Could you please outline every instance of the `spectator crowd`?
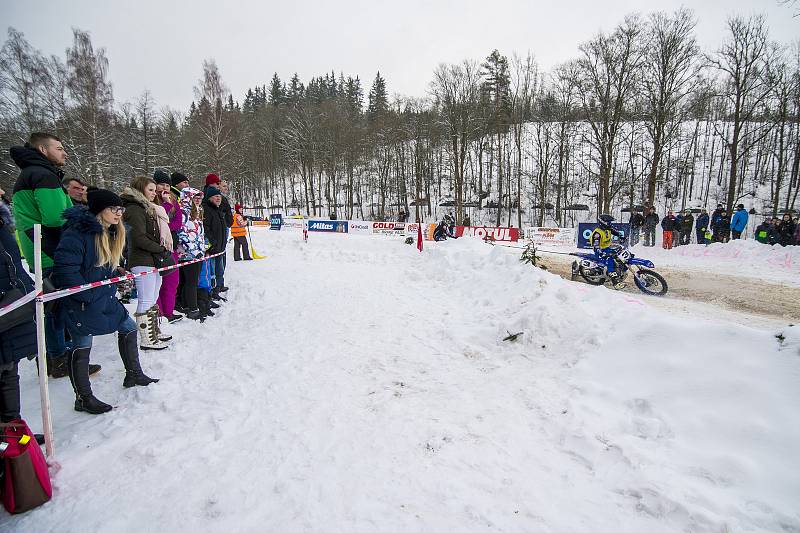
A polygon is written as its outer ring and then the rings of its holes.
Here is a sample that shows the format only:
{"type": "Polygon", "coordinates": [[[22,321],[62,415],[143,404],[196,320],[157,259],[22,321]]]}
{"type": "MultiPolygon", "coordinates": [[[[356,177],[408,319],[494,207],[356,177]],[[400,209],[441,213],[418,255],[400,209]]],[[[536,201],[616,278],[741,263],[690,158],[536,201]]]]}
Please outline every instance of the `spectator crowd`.
{"type": "MultiPolygon", "coordinates": [[[[156,170],[152,176],[135,176],[121,192],[92,187],[79,177],[65,177],[62,169],[68,156],[59,138],[47,133],[32,133],[26,145],[12,147],[9,154],[20,170],[11,195],[0,189],[0,295],[32,292],[33,283],[26,270],[34,270],[34,225],[41,224],[41,261],[46,290],[57,290],[103,280],[119,275],[151,272],[135,278],[133,283],[104,285],[60,298],[45,310],[45,338],[48,375],[52,378],[69,377],[75,396],[74,410],[95,414],[106,413],[113,407],[95,397],[88,377],[101,367],[90,363],[93,336],[117,333],[118,349],[124,371],[123,387],[146,386],[159,380],[147,375],[140,364],[139,350],[164,350],[172,339],[164,326],[185,318],[201,322],[213,316],[225,299],[226,244],[231,233],[237,243],[235,260],[250,260],[246,237],[247,224],[240,205],[230,206],[228,184],[213,172],[207,175],[201,188],[193,187],[191,178],[179,172],[156,170]],[[132,317],[117,294],[136,293],[136,307],[132,317]],[[177,267],[157,273],[155,267],[177,267]],[[22,256],[30,268],[22,267],[22,256]]],[[[19,361],[36,356],[35,325],[30,316],[20,322],[9,315],[0,316],[0,422],[20,419],[19,361]]]]}
{"type": "MultiPolygon", "coordinates": [[[[645,208],[644,213],[633,212],[629,220],[632,236],[632,242],[638,242],[642,232],[644,246],[656,246],[656,231],[660,225],[662,233],[662,245],[664,249],[690,244],[694,233],[695,242],[699,244],[709,244],[713,242],[725,243],[731,240],[741,239],[749,220],[749,215],[742,204],[738,205],[731,217],[722,204],[718,204],[716,209],[709,215],[707,209],[701,209],[696,219],[690,209],[676,213],[670,210],[662,219],[656,212],[655,207],[645,208]]],[[[791,245],[800,245],[800,224],[797,218],[793,219],[790,213],[785,213],[782,218],[768,218],[755,228],[755,240],[765,244],[786,246],[791,245]]]]}

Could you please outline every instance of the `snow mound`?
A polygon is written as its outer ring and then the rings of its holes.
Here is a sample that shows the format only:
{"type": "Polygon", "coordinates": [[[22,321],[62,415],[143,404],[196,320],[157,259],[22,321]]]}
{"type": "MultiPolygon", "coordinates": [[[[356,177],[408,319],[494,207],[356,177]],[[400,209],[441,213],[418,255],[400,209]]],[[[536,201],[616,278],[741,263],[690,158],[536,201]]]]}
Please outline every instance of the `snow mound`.
{"type": "Polygon", "coordinates": [[[657,265],[678,267],[690,270],[703,271],[711,275],[717,272],[735,275],[741,275],[800,285],[800,246],[772,246],[760,243],[750,239],[744,240],[739,239],[724,243],[713,243],[709,245],[690,244],[667,250],[660,247],[645,247],[638,243],[634,248],[635,253],[654,261],[657,265]]]}
{"type": "MultiPolygon", "coordinates": [[[[97,417],[72,412],[70,383],[52,381],[57,453],[63,467],[54,480],[54,501],[24,516],[0,516],[2,531],[34,531],[158,529],[169,531],[551,531],[555,532],[788,531],[800,529],[799,430],[795,415],[800,401],[797,328],[785,328],[782,344],[772,332],[722,322],[683,320],[649,306],[647,299],[567,281],[519,261],[517,253],[470,239],[425,244],[423,253],[397,239],[363,239],[314,234],[305,245],[297,233],[253,231],[256,249],[270,259],[228,264],[229,301],[205,325],[183,322],[168,328],[178,341],[166,352],[142,355],[144,368],[163,380],[149,387],[125,391],[112,337],[97,339],[91,358],[104,366],[92,383],[98,397],[119,406],[110,414],[97,417]]],[[[25,364],[22,379],[25,418],[38,421],[35,368],[25,364]]]]}

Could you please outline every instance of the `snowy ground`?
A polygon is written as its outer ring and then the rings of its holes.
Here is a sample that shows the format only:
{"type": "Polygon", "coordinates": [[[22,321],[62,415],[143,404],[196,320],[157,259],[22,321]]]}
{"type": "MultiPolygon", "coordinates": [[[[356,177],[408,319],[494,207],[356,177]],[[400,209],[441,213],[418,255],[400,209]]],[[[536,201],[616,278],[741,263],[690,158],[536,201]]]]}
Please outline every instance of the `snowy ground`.
{"type": "MultiPolygon", "coordinates": [[[[609,532],[800,531],[800,423],[800,327],[741,325],[724,317],[690,316],[652,305],[653,299],[570,282],[518,262],[516,254],[469,239],[427,244],[423,254],[395,239],[316,235],[303,245],[298,233],[254,231],[256,247],[268,260],[229,264],[230,303],[203,325],[183,321],[169,329],[180,339],[168,351],[143,355],[144,367],[161,383],[125,391],[113,336],[98,339],[92,358],[104,367],[93,383],[97,396],[118,406],[112,413],[95,417],[72,411],[72,393],[67,379],[51,382],[58,462],[53,502],[21,517],[0,516],[0,531],[476,531],[609,532]],[[523,331],[517,342],[502,342],[503,336],[523,331]]],[[[25,363],[22,377],[24,414],[36,428],[40,424],[34,366],[25,363]]]]}

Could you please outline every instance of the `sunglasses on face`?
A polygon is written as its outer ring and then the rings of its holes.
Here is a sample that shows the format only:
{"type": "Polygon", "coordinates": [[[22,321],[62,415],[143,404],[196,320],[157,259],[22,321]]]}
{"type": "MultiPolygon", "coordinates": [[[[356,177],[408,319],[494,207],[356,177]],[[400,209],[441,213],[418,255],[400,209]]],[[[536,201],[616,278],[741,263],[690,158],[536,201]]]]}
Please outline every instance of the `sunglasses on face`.
{"type": "Polygon", "coordinates": [[[116,215],[121,215],[125,213],[126,208],[121,206],[116,206],[112,207],[109,207],[110,212],[116,215]]]}

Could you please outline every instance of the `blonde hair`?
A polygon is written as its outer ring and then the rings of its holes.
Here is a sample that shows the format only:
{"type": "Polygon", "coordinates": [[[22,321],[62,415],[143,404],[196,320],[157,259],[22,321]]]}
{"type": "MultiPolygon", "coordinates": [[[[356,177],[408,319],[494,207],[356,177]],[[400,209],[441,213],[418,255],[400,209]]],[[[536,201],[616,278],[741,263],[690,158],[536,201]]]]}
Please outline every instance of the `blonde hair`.
{"type": "Polygon", "coordinates": [[[100,233],[95,235],[95,247],[98,258],[97,266],[109,266],[113,269],[119,265],[125,247],[126,235],[125,225],[121,223],[116,224],[116,230],[115,235],[112,239],[109,229],[111,226],[102,220],[101,213],[95,216],[103,229],[100,233]]]}

